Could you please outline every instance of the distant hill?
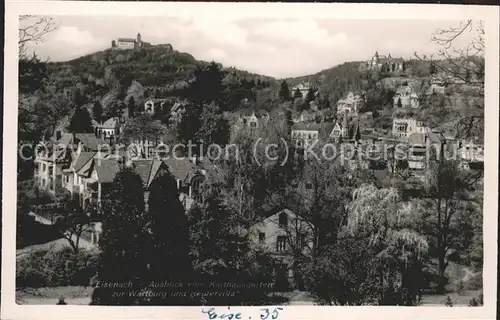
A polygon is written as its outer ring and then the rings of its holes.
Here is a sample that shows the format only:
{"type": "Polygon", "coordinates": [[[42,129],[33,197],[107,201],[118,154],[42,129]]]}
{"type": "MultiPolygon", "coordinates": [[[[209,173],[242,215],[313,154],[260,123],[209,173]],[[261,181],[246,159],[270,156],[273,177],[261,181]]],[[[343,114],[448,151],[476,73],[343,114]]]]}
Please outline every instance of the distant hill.
{"type": "MultiPolygon", "coordinates": [[[[51,75],[51,79],[56,85],[56,90],[72,86],[76,86],[80,83],[87,84],[89,80],[111,89],[115,89],[120,85],[127,87],[135,80],[143,86],[153,96],[164,96],[178,89],[185,88],[194,77],[194,73],[197,67],[207,66],[209,62],[197,60],[190,54],[174,50],[170,44],[163,44],[143,48],[139,50],[122,50],[110,49],[90,54],[65,62],[55,62],[48,65],[51,75]]],[[[233,68],[223,68],[229,73],[240,78],[257,81],[273,81],[273,78],[255,74],[233,68]]]]}

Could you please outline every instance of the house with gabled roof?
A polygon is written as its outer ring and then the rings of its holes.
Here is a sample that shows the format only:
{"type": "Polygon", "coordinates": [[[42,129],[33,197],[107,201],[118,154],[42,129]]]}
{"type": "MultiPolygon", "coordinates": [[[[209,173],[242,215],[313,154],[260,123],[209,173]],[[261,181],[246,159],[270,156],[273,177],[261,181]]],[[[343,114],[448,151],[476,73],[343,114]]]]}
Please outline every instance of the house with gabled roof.
{"type": "Polygon", "coordinates": [[[249,241],[250,248],[257,251],[261,251],[269,253],[277,263],[273,267],[273,272],[276,280],[287,280],[289,284],[301,287],[296,281],[299,277],[295,277],[294,270],[294,265],[302,260],[311,258],[313,247],[313,228],[309,221],[303,218],[298,214],[291,210],[285,207],[274,207],[270,211],[264,212],[261,219],[253,224],[248,230],[247,236],[249,241]]]}
{"type": "MultiPolygon", "coordinates": [[[[154,179],[164,171],[168,171],[176,181],[179,197],[187,211],[196,200],[200,199],[202,188],[209,171],[213,173],[217,171],[215,167],[207,160],[202,161],[193,159],[170,157],[164,160],[150,159],[129,160],[113,158],[102,158],[96,157],[90,158],[90,155],[85,155],[82,159],[90,159],[89,161],[81,160],[79,164],[84,163],[75,173],[73,188],[73,193],[78,195],[82,204],[86,206],[90,204],[96,205],[100,205],[103,195],[107,192],[116,175],[124,165],[130,165],[141,178],[145,192],[145,198],[146,204],[149,194],[149,188],[154,179]]],[[[217,176],[212,174],[212,178],[217,176]]],[[[77,168],[76,163],[74,168],[77,168]]]]}
{"type": "Polygon", "coordinates": [[[76,153],[84,152],[99,151],[100,147],[105,145],[104,141],[98,138],[92,133],[65,133],[57,131],[55,135],[56,141],[44,141],[38,149],[34,162],[35,166],[34,174],[36,186],[41,189],[46,190],[51,193],[55,193],[59,188],[66,188],[66,177],[63,177],[65,169],[69,169],[74,159],[76,153]]]}
{"type": "Polygon", "coordinates": [[[402,83],[397,89],[395,94],[393,97],[393,102],[394,108],[419,108],[419,97],[416,91],[413,86],[412,86],[407,82],[402,83]]]}
{"type": "Polygon", "coordinates": [[[115,141],[116,137],[120,134],[120,128],[122,124],[118,117],[113,117],[108,119],[102,123],[99,123],[94,120],[92,122],[96,136],[104,140],[109,141],[115,141]]]}
{"type": "Polygon", "coordinates": [[[257,129],[266,125],[270,118],[270,115],[268,111],[263,109],[245,108],[240,111],[238,115],[239,116],[236,122],[235,126],[237,130],[249,130],[251,134],[255,133],[257,129]]]}
{"type": "Polygon", "coordinates": [[[292,125],[291,132],[291,137],[295,144],[295,146],[301,148],[313,144],[318,140],[326,140],[330,138],[334,127],[334,123],[324,122],[317,123],[315,122],[308,122],[310,123],[299,122],[292,125]]]}

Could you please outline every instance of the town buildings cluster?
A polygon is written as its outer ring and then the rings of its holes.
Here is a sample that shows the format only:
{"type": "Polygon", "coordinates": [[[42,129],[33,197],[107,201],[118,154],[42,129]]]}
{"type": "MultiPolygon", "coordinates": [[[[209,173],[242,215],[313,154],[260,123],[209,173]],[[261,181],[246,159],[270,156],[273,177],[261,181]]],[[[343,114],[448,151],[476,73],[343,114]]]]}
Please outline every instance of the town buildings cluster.
{"type": "MultiPolygon", "coordinates": [[[[112,117],[100,123],[93,121],[94,133],[72,133],[65,131],[63,127],[57,129],[51,143],[64,148],[48,148],[47,152],[37,155],[34,175],[37,186],[53,194],[67,192],[73,197],[77,197],[84,208],[90,206],[100,206],[104,196],[108,191],[117,173],[125,166],[132,168],[142,179],[146,209],[150,185],[162,172],[169,171],[176,180],[179,198],[187,211],[199,199],[204,183],[210,179],[219,179],[217,167],[206,159],[173,157],[163,160],[142,157],[127,158],[125,153],[110,149],[101,150],[100,146],[107,145],[122,134],[127,123],[127,117],[112,117]]],[[[324,111],[313,108],[301,112],[294,117],[290,132],[292,140],[297,148],[304,148],[318,141],[337,144],[340,151],[343,144],[354,145],[359,155],[346,163],[352,169],[370,167],[370,147],[380,145],[392,145],[399,143],[412,148],[407,155],[408,169],[417,175],[425,169],[428,163],[430,149],[441,150],[456,146],[464,169],[482,168],[484,150],[482,146],[469,141],[458,141],[442,132],[428,128],[422,120],[412,117],[393,117],[391,137],[364,133],[360,125],[360,108],[366,101],[363,93],[346,92],[345,97],[336,102],[337,112],[333,117],[326,117],[324,111]]],[[[293,257],[291,250],[290,237],[298,238],[306,256],[311,239],[311,225],[289,208],[273,208],[248,229],[248,236],[252,247],[266,250],[282,261],[278,269],[293,280],[293,257]],[[296,233],[291,235],[290,230],[296,233]]],[[[234,126],[235,130],[246,130],[251,134],[264,127],[272,120],[267,110],[247,108],[240,111],[234,126]]],[[[393,99],[393,108],[420,108],[418,92],[409,84],[404,82],[397,89],[393,99]]],[[[368,64],[370,68],[381,68],[385,64],[392,70],[404,70],[404,60],[375,54],[368,64]]],[[[157,110],[166,106],[166,99],[150,99],[144,100],[142,112],[153,115],[157,110]]],[[[170,110],[170,121],[180,121],[187,107],[186,103],[177,100],[170,110]]],[[[114,46],[119,49],[134,49],[143,45],[139,34],[137,39],[119,39],[114,46]]],[[[303,83],[292,88],[292,92],[299,91],[304,100],[312,88],[310,83],[303,83]]],[[[444,83],[433,78],[429,93],[444,93],[444,83]]],[[[92,242],[97,245],[101,229],[99,221],[93,221],[92,242]]]]}

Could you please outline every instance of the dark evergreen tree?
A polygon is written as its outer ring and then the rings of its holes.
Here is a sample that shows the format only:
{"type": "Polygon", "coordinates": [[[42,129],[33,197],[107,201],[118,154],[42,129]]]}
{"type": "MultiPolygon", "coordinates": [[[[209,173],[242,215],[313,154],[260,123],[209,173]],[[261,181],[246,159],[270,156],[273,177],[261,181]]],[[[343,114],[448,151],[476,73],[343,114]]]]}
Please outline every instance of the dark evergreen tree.
{"type": "Polygon", "coordinates": [[[297,88],[294,92],[293,97],[295,99],[301,99],[303,98],[302,95],[301,91],[297,88]]]}
{"type": "Polygon", "coordinates": [[[310,102],[315,100],[315,90],[312,88],[310,88],[307,93],[305,101],[308,105],[310,102]]]}
{"type": "Polygon", "coordinates": [[[432,62],[430,64],[429,70],[429,74],[431,75],[435,75],[437,73],[437,69],[435,64],[436,63],[432,62]]]}
{"type": "Polygon", "coordinates": [[[31,93],[41,88],[42,88],[44,80],[47,78],[47,70],[46,63],[42,62],[35,54],[30,58],[21,58],[19,61],[19,93],[31,93]]]}
{"type": "Polygon", "coordinates": [[[201,138],[206,146],[213,144],[223,146],[227,144],[229,140],[229,135],[230,129],[228,121],[223,117],[222,111],[220,107],[214,103],[204,106],[201,118],[201,125],[196,135],[201,138]]]}
{"type": "Polygon", "coordinates": [[[93,111],[94,120],[100,123],[103,121],[103,109],[102,105],[99,100],[95,100],[93,104],[93,108],[92,113],[93,111]]]}
{"type": "MultiPolygon", "coordinates": [[[[179,200],[176,180],[166,171],[156,178],[151,185],[148,203],[147,223],[150,234],[146,243],[146,259],[149,264],[148,276],[151,282],[162,283],[166,281],[174,283],[183,282],[185,286],[192,281],[192,267],[189,255],[189,235],[188,224],[183,205],[179,200]]],[[[180,288],[151,287],[150,289],[157,293],[148,303],[156,305],[184,305],[189,303],[189,297],[178,294],[178,291],[185,291],[185,287],[180,288]]]]}
{"type": "Polygon", "coordinates": [[[279,96],[283,102],[288,101],[291,99],[291,95],[287,82],[284,80],[283,80],[280,87],[279,96]]]}
{"type": "Polygon", "coordinates": [[[99,240],[100,255],[97,280],[106,283],[130,284],[130,286],[118,288],[95,287],[92,297],[92,304],[103,305],[131,305],[141,302],[139,298],[130,293],[143,287],[149,279],[147,267],[147,262],[144,250],[144,245],[149,236],[145,228],[145,209],[143,183],[141,179],[130,166],[124,166],[114,179],[109,193],[105,194],[102,204],[102,214],[103,232],[99,240]]]}
{"type": "Polygon", "coordinates": [[[72,99],[73,104],[74,104],[78,107],[80,107],[84,105],[86,101],[86,99],[84,95],[80,89],[78,88],[73,88],[72,95],[71,99],[72,99]]]}
{"type": "Polygon", "coordinates": [[[75,111],[72,117],[68,128],[70,132],[75,133],[93,133],[94,131],[92,124],[91,118],[87,108],[85,107],[76,107],[75,111]]]}
{"type": "MultiPolygon", "coordinates": [[[[257,253],[255,257],[250,257],[247,239],[241,232],[240,217],[223,204],[222,200],[214,193],[204,194],[204,201],[199,206],[195,206],[189,213],[189,232],[191,239],[191,257],[194,268],[199,277],[198,281],[220,285],[227,283],[237,283],[242,285],[238,288],[232,288],[236,291],[234,296],[225,297],[207,296],[201,303],[216,305],[233,305],[265,302],[267,292],[261,288],[257,289],[245,288],[245,284],[266,281],[270,281],[270,275],[259,271],[263,269],[272,270],[270,265],[261,266],[268,263],[265,256],[257,253]],[[256,267],[260,264],[261,268],[256,267]]],[[[205,288],[208,292],[211,288],[205,288]]]]}
{"type": "Polygon", "coordinates": [[[136,102],[133,96],[131,96],[128,100],[127,106],[128,108],[128,116],[132,118],[135,114],[137,106],[136,107],[136,102]]]}
{"type": "Polygon", "coordinates": [[[222,101],[223,85],[222,80],[225,74],[217,63],[211,62],[207,67],[198,67],[195,71],[195,79],[190,86],[188,91],[189,99],[196,104],[209,103],[213,101],[221,103],[222,101]]]}

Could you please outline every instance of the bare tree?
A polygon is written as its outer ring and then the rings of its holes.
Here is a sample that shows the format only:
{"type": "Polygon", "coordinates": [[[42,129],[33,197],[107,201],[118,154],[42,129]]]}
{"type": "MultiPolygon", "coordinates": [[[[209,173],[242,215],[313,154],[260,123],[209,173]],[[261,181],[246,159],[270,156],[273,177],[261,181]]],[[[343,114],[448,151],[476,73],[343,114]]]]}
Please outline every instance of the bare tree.
{"type": "Polygon", "coordinates": [[[52,17],[37,16],[27,15],[23,15],[19,17],[19,38],[18,42],[19,50],[19,57],[26,57],[27,51],[27,47],[29,43],[33,43],[38,44],[44,41],[44,37],[49,33],[56,30],[59,26],[52,17]]]}
{"type": "Polygon", "coordinates": [[[484,21],[465,20],[460,22],[458,26],[453,26],[443,29],[437,29],[430,39],[434,43],[442,47],[433,55],[429,56],[416,54],[417,58],[432,61],[437,70],[447,75],[456,80],[459,80],[465,83],[475,85],[483,89],[484,87],[484,67],[485,36],[484,21]],[[461,39],[468,36],[472,37],[467,45],[461,48],[456,45],[461,39]]]}
{"type": "MultiPolygon", "coordinates": [[[[443,82],[450,84],[461,83],[477,89],[479,94],[483,96],[484,90],[484,85],[485,63],[484,55],[485,51],[485,30],[483,21],[468,20],[461,21],[458,25],[436,30],[432,36],[430,41],[442,47],[435,54],[431,55],[421,55],[415,53],[416,57],[421,60],[430,61],[437,72],[444,75],[443,82]],[[467,45],[461,45],[460,42],[465,40],[469,38],[467,45]]],[[[466,114],[462,114],[460,120],[456,122],[457,132],[457,138],[467,138],[476,133],[481,132],[484,125],[484,103],[478,103],[472,108],[468,108],[466,114]]]]}

